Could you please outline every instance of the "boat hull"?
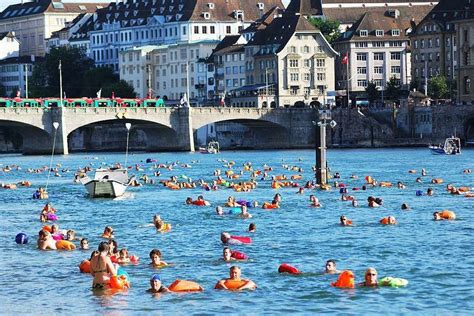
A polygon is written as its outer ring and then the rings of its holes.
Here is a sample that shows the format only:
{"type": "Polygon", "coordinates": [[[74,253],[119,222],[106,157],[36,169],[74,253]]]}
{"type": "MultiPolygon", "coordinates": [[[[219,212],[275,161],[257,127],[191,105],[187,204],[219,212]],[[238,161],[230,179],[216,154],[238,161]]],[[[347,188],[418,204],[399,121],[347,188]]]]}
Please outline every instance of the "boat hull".
{"type": "Polygon", "coordinates": [[[128,186],[129,185],[120,182],[111,180],[107,181],[96,180],[92,180],[84,184],[89,194],[89,196],[94,198],[101,197],[113,198],[122,196],[125,192],[128,186]]]}

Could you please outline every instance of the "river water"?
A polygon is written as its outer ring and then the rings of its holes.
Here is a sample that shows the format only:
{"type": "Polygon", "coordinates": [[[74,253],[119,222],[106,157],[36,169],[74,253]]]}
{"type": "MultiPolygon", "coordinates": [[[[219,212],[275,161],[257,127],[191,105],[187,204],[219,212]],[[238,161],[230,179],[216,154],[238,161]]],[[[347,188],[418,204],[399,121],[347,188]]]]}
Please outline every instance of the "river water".
{"type": "MultiPolygon", "coordinates": [[[[113,225],[118,245],[141,257],[139,264],[125,267],[131,278],[132,287],[126,292],[108,296],[98,295],[91,291],[91,276],[79,273],[78,264],[89,256],[91,251],[37,251],[36,236],[42,226],[38,215],[45,202],[31,199],[35,188],[46,183],[47,174],[29,174],[26,169],[50,165],[48,156],[1,156],[2,165],[19,164],[23,169],[1,174],[1,182],[8,183],[29,179],[34,187],[0,191],[1,212],[0,223],[0,281],[1,313],[56,314],[124,313],[129,314],[197,313],[201,314],[232,313],[240,314],[285,313],[419,313],[472,313],[474,309],[474,286],[471,279],[474,257],[472,252],[474,199],[450,195],[445,190],[445,183],[474,187],[474,174],[462,174],[464,168],[474,168],[474,150],[464,150],[460,156],[433,156],[425,149],[373,149],[368,150],[330,150],[328,158],[332,171],[339,171],[343,182],[350,188],[362,186],[367,174],[380,181],[404,181],[407,189],[373,187],[365,191],[351,191],[361,204],[356,208],[341,200],[337,189],[326,191],[305,190],[303,195],[296,194],[297,188],[271,189],[270,181],[259,181],[258,188],[249,193],[237,193],[229,189],[207,192],[200,188],[176,191],[169,190],[158,184],[129,189],[124,198],[113,200],[88,198],[82,185],[72,183],[73,172],[63,173],[62,177],[51,177],[49,185],[50,200],[58,211],[60,229],[74,229],[79,236],[87,237],[92,248],[99,244],[104,226],[113,225]],[[254,241],[252,245],[234,247],[249,254],[250,260],[239,264],[244,278],[251,278],[259,287],[256,291],[239,293],[213,290],[216,281],[228,276],[229,264],[219,260],[223,248],[219,238],[220,231],[228,231],[236,235],[250,235],[254,241]],[[409,279],[409,285],[404,288],[390,288],[341,290],[330,286],[337,276],[322,274],[325,262],[329,258],[336,259],[338,270],[349,269],[355,273],[357,282],[362,282],[366,267],[373,266],[378,270],[379,276],[393,276],[409,279]],[[176,278],[198,281],[206,290],[201,293],[164,295],[158,298],[146,293],[150,277],[157,271],[148,266],[148,253],[153,248],[159,248],[163,254],[163,259],[174,265],[159,271],[164,284],[169,286],[176,278]],[[249,209],[254,218],[246,220],[232,216],[216,217],[214,210],[216,205],[223,205],[229,195],[261,202],[270,200],[277,191],[283,196],[281,208],[275,211],[266,211],[259,208],[249,209]],[[153,227],[145,227],[156,213],[173,225],[173,231],[165,234],[157,233],[153,227]],[[432,212],[446,208],[455,211],[458,219],[451,222],[436,222],[432,220],[432,212]],[[284,262],[293,264],[305,273],[298,277],[277,273],[278,265],[284,262]],[[183,201],[189,196],[195,198],[201,194],[212,203],[211,207],[186,206],[183,201]],[[382,197],[385,203],[380,209],[368,208],[365,201],[369,195],[382,197]],[[378,219],[389,215],[397,217],[398,226],[381,226],[378,219]],[[26,232],[31,239],[28,245],[17,245],[14,240],[18,232],[26,232]],[[343,213],[354,221],[355,227],[340,227],[337,222],[343,213]],[[318,209],[309,207],[309,194],[316,194],[324,205],[318,209]],[[416,189],[425,191],[429,187],[434,188],[434,196],[415,196],[416,189]],[[423,166],[428,173],[421,184],[415,182],[423,166]],[[258,232],[251,234],[245,232],[250,222],[256,223],[258,232]],[[429,183],[432,178],[444,178],[444,184],[434,186],[429,183]],[[403,202],[410,204],[411,211],[399,210],[403,202]],[[417,169],[416,175],[408,173],[409,169],[417,169]],[[359,179],[349,179],[354,173],[359,179]]],[[[164,163],[174,161],[191,164],[191,168],[160,169],[162,173],[158,180],[181,175],[211,181],[214,168],[225,169],[219,159],[236,161],[234,169],[239,170],[244,162],[252,161],[255,169],[261,169],[264,163],[274,168],[273,174],[293,175],[298,172],[283,170],[282,164],[303,167],[303,180],[312,180],[311,166],[314,162],[314,150],[298,151],[258,151],[226,152],[216,155],[181,153],[131,154],[129,164],[143,163],[145,170],[134,173],[152,175],[151,165],[143,162],[150,157],[164,163]]],[[[80,166],[123,161],[123,154],[76,154],[54,157],[54,162],[73,170],[80,166]]]]}

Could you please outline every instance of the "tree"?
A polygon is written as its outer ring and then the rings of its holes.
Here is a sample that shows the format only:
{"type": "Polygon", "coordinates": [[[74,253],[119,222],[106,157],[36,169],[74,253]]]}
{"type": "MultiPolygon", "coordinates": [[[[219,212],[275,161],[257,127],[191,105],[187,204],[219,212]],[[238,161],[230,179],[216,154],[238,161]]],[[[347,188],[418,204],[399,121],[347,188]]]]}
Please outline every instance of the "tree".
{"type": "Polygon", "coordinates": [[[114,74],[113,70],[108,67],[99,67],[93,68],[88,70],[84,75],[84,82],[82,91],[81,95],[84,96],[95,97],[97,92],[102,88],[115,83],[118,83],[120,79],[119,79],[118,75],[114,74]]]}
{"type": "Polygon", "coordinates": [[[379,93],[378,89],[376,85],[373,81],[371,81],[367,84],[366,91],[368,100],[371,105],[375,100],[377,100],[379,97],[379,93]]]}
{"type": "Polygon", "coordinates": [[[340,22],[336,20],[317,18],[310,18],[307,20],[321,31],[321,32],[325,37],[327,41],[331,44],[338,38],[340,37],[341,33],[339,29],[340,25],[340,22]]]}
{"type": "Polygon", "coordinates": [[[49,53],[45,55],[45,59],[35,65],[33,72],[31,87],[32,95],[38,97],[59,96],[60,87],[59,70],[59,61],[61,61],[61,67],[63,82],[63,91],[70,97],[81,97],[84,80],[84,74],[93,67],[94,62],[86,56],[84,50],[76,48],[62,46],[51,49],[49,53]]]}
{"type": "Polygon", "coordinates": [[[449,90],[449,88],[447,82],[446,77],[439,75],[432,77],[428,82],[428,96],[429,96],[434,99],[439,99],[446,98],[448,94],[449,90]]]}
{"type": "Polygon", "coordinates": [[[113,83],[109,84],[102,89],[102,96],[107,97],[111,97],[113,92],[116,97],[127,98],[135,98],[136,94],[133,87],[127,82],[123,80],[113,83]]]}
{"type": "Polygon", "coordinates": [[[400,99],[400,95],[401,91],[400,81],[394,77],[392,77],[386,84],[385,95],[387,99],[392,100],[396,100],[400,99]]]}

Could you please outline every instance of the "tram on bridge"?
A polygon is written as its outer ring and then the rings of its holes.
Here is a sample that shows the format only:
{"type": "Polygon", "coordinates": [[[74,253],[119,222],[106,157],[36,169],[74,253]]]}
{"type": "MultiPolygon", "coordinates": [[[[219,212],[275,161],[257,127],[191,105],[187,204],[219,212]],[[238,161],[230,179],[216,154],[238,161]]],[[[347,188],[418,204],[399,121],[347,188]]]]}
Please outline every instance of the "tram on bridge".
{"type": "Polygon", "coordinates": [[[162,98],[154,99],[147,98],[145,99],[111,98],[66,98],[62,100],[59,98],[21,98],[18,97],[14,98],[0,98],[0,107],[15,108],[45,108],[68,107],[70,108],[75,107],[131,107],[166,107],[165,102],[162,98]]]}

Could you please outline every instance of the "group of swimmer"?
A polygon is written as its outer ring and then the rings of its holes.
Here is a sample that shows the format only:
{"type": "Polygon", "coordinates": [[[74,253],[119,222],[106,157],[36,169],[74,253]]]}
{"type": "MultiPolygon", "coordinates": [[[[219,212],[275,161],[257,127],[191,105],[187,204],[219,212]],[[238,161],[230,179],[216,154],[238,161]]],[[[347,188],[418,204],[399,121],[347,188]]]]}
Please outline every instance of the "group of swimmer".
{"type": "MultiPolygon", "coordinates": [[[[179,181],[175,175],[168,180],[159,181],[167,188],[175,189],[200,187],[207,191],[216,190],[222,186],[240,192],[247,192],[256,188],[258,178],[262,181],[271,181],[271,188],[298,188],[296,194],[304,194],[304,189],[318,189],[329,190],[331,186],[319,186],[313,181],[307,181],[301,188],[295,180],[301,180],[301,175],[290,176],[291,181],[287,181],[287,175],[268,175],[275,169],[264,164],[263,170],[254,170],[251,163],[244,163],[243,168],[240,172],[232,170],[236,163],[226,162],[225,178],[221,177],[222,172],[218,169],[214,171],[215,180],[208,184],[202,179],[195,181],[188,177],[180,176],[185,181],[179,181]],[[244,174],[244,172],[250,172],[250,182],[231,182],[244,174]]],[[[119,249],[112,226],[106,226],[101,237],[108,240],[100,242],[96,250],[91,253],[90,257],[80,264],[93,276],[92,289],[103,290],[108,288],[112,279],[120,275],[120,265],[138,262],[138,257],[129,254],[126,248],[119,249]]],[[[37,249],[46,250],[58,249],[71,250],[75,249],[74,241],[80,241],[80,249],[89,250],[88,238],[76,238],[74,230],[59,230],[58,224],[54,223],[50,226],[46,225],[38,233],[37,249]]],[[[215,211],[217,216],[223,216],[228,213],[224,211],[225,207],[230,208],[229,214],[245,219],[253,218],[248,209],[260,207],[267,210],[282,208],[282,194],[276,193],[271,200],[262,202],[238,200],[231,195],[223,205],[217,205],[215,211]]],[[[222,260],[228,262],[247,260],[247,255],[230,247],[238,247],[251,242],[250,237],[234,236],[227,232],[222,232],[220,238],[223,245],[222,260]]],[[[258,287],[252,280],[241,278],[241,268],[234,264],[229,271],[229,277],[220,280],[215,284],[215,289],[232,290],[253,290],[258,287]]],[[[335,173],[332,187],[340,189],[341,201],[350,201],[353,207],[359,207],[357,199],[348,193],[348,188],[340,182],[341,177],[339,173],[335,173]]],[[[148,293],[165,293],[179,290],[163,285],[159,274],[155,273],[151,278],[148,293]]],[[[42,223],[58,221],[57,210],[48,202],[41,211],[40,218],[42,223]]],[[[365,191],[377,187],[391,188],[392,184],[388,182],[379,182],[367,175],[365,184],[360,188],[351,188],[355,192],[359,190],[365,191]]],[[[364,281],[357,286],[374,287],[378,286],[377,271],[373,268],[368,268],[364,275],[364,281]]],[[[151,268],[161,268],[170,264],[162,260],[162,252],[157,249],[152,249],[149,254],[151,268]]],[[[158,213],[153,218],[153,223],[146,226],[154,226],[158,232],[165,233],[172,229],[171,223],[166,223],[158,213]]],[[[440,210],[433,213],[433,220],[453,220],[457,217],[454,212],[447,210],[440,210]]],[[[211,203],[200,194],[195,200],[190,197],[185,200],[185,205],[209,207],[211,203]]],[[[446,189],[450,194],[470,197],[471,191],[465,187],[458,187],[448,184],[446,189]]],[[[335,260],[327,260],[324,272],[328,274],[343,274],[336,267],[335,260]]],[[[376,208],[382,206],[384,202],[380,197],[368,196],[367,201],[368,208],[376,208]]],[[[33,199],[48,199],[48,193],[41,186],[33,195],[33,199]]],[[[323,208],[322,204],[315,194],[310,194],[310,207],[323,208]]],[[[384,225],[397,225],[395,217],[390,215],[381,219],[380,223],[384,225]]],[[[180,163],[155,164],[153,168],[165,168],[172,171],[180,163]]],[[[354,226],[353,221],[341,214],[339,220],[341,226],[354,226]]],[[[85,167],[76,173],[75,182],[87,173],[91,168],[85,167]]],[[[158,182],[144,174],[140,179],[145,184],[154,184],[158,182]]],[[[301,167],[284,165],[285,170],[303,173],[301,167]]],[[[398,180],[396,188],[405,190],[408,185],[398,180]]],[[[248,233],[256,233],[255,223],[249,223],[248,233]]],[[[432,179],[431,184],[436,185],[443,183],[441,178],[432,179]]],[[[432,196],[435,191],[431,187],[426,190],[426,196],[432,196]]],[[[407,203],[402,203],[401,210],[410,210],[407,203]]],[[[194,290],[203,290],[199,285],[191,285],[194,290]]],[[[428,174],[423,168],[421,172],[422,177],[428,174]]],[[[191,168],[189,164],[180,164],[184,168],[191,168]]],[[[135,165],[136,171],[142,171],[139,165],[135,165]]],[[[153,176],[160,176],[161,172],[155,171],[153,176]]],[[[423,178],[416,178],[415,182],[421,183],[423,178]]],[[[465,169],[463,173],[470,174],[470,169],[465,169]]],[[[351,175],[350,179],[357,179],[357,175],[351,175]]],[[[417,173],[414,169],[408,173],[417,173]]],[[[136,186],[142,185],[137,181],[136,186]]]]}

